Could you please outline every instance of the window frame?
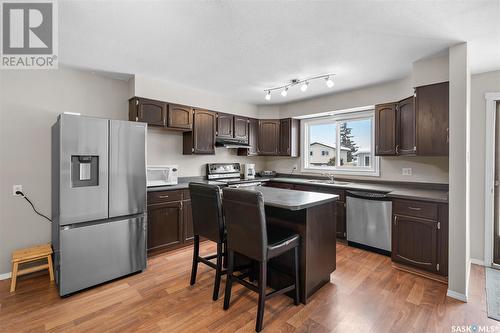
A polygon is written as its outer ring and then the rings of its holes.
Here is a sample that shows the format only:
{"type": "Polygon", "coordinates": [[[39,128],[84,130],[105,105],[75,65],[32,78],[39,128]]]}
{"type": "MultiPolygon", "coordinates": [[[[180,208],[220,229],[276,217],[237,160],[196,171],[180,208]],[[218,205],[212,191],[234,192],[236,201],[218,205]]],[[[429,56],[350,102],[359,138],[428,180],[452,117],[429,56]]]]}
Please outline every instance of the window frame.
{"type": "Polygon", "coordinates": [[[380,165],[379,157],[375,155],[375,112],[374,107],[369,107],[368,109],[351,111],[353,110],[335,112],[335,113],[324,116],[301,119],[301,134],[300,143],[302,148],[301,161],[301,172],[310,173],[324,173],[326,172],[339,175],[364,176],[371,176],[376,177],[380,176],[379,163],[380,165]],[[336,166],[313,166],[309,165],[309,128],[313,125],[329,124],[334,123],[336,127],[336,145],[340,147],[340,123],[358,120],[371,119],[371,165],[368,167],[360,167],[340,166],[341,149],[337,149],[335,154],[336,166]]]}

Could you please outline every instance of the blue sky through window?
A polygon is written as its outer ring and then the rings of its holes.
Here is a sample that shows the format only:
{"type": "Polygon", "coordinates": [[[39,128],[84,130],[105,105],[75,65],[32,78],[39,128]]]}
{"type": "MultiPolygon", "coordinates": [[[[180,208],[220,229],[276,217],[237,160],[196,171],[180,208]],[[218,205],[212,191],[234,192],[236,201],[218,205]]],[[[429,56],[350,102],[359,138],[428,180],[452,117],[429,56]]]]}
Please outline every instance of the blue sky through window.
{"type": "MultiPolygon", "coordinates": [[[[348,121],[347,124],[348,127],[352,128],[351,134],[353,135],[353,140],[357,145],[361,149],[371,149],[371,125],[372,119],[363,119],[359,120],[348,121]]],[[[336,123],[331,123],[329,124],[322,124],[312,125],[310,128],[310,143],[319,142],[327,145],[334,146],[336,142],[336,123]]]]}
{"type": "Polygon", "coordinates": [[[335,123],[331,123],[327,124],[322,124],[312,125],[310,128],[310,143],[317,142],[325,144],[330,146],[334,146],[336,141],[336,127],[335,123]]]}

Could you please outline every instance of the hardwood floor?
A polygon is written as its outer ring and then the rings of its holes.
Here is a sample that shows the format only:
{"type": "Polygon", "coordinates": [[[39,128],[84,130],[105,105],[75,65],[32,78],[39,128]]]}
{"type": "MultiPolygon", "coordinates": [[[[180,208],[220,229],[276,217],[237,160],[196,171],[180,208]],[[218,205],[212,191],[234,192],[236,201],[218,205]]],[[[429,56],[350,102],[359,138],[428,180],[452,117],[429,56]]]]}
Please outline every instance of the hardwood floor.
{"type": "MultiPolygon", "coordinates": [[[[222,309],[223,296],[213,303],[211,296],[215,271],[203,265],[199,266],[197,284],[189,287],[192,247],[184,249],[150,258],[145,272],[131,276],[64,298],[59,297],[53,284],[49,286],[48,275],[19,277],[16,293],[9,293],[9,280],[0,281],[0,332],[232,332],[254,332],[257,299],[256,294],[234,284],[231,306],[227,312],[222,309]]],[[[490,332],[500,330],[500,323],[486,317],[484,268],[473,265],[471,270],[470,301],[466,304],[446,297],[446,285],[394,269],[391,265],[390,258],[338,244],[337,249],[337,269],[332,275],[331,282],[315,294],[308,305],[293,306],[293,300],[284,295],[268,300],[264,317],[264,332],[452,332],[452,325],[479,325],[496,326],[490,332]]],[[[215,246],[204,242],[200,251],[203,255],[215,251],[215,246]]],[[[224,289],[222,284],[220,296],[224,289]]]]}

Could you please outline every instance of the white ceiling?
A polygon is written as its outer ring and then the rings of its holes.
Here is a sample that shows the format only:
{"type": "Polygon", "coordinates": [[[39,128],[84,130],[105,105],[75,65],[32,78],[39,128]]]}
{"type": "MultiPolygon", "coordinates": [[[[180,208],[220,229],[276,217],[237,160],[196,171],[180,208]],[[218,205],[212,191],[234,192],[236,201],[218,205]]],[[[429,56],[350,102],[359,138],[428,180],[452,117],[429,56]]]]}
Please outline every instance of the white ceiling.
{"type": "Polygon", "coordinates": [[[346,90],[404,77],[410,73],[412,62],[444,50],[451,45],[464,41],[469,42],[470,68],[473,73],[500,69],[500,1],[341,1],[319,2],[302,1],[290,2],[169,1],[59,1],[60,33],[59,50],[61,63],[74,66],[121,73],[142,74],[186,86],[224,95],[235,100],[264,105],[264,89],[285,83],[291,79],[332,72],[337,74],[335,88],[327,89],[322,81],[313,82],[305,94],[296,87],[291,89],[286,99],[275,93],[270,103],[284,102],[342,90],[346,90]]]}

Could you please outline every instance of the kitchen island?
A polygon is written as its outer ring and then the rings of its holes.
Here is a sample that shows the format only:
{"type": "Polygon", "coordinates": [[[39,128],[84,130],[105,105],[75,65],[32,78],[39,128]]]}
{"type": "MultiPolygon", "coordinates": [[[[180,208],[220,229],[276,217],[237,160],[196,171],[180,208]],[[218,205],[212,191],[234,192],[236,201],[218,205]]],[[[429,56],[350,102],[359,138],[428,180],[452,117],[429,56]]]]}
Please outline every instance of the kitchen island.
{"type": "MultiPolygon", "coordinates": [[[[302,303],[307,304],[308,300],[317,290],[330,281],[330,275],[336,268],[336,238],[335,207],[334,202],[340,197],[337,195],[275,188],[257,186],[253,187],[242,187],[241,189],[261,192],[264,200],[267,224],[289,229],[300,235],[299,269],[300,273],[300,299],[302,303]]],[[[289,276],[292,271],[293,256],[289,252],[272,259],[269,263],[268,284],[274,288],[279,288],[293,283],[289,276]]]]}

